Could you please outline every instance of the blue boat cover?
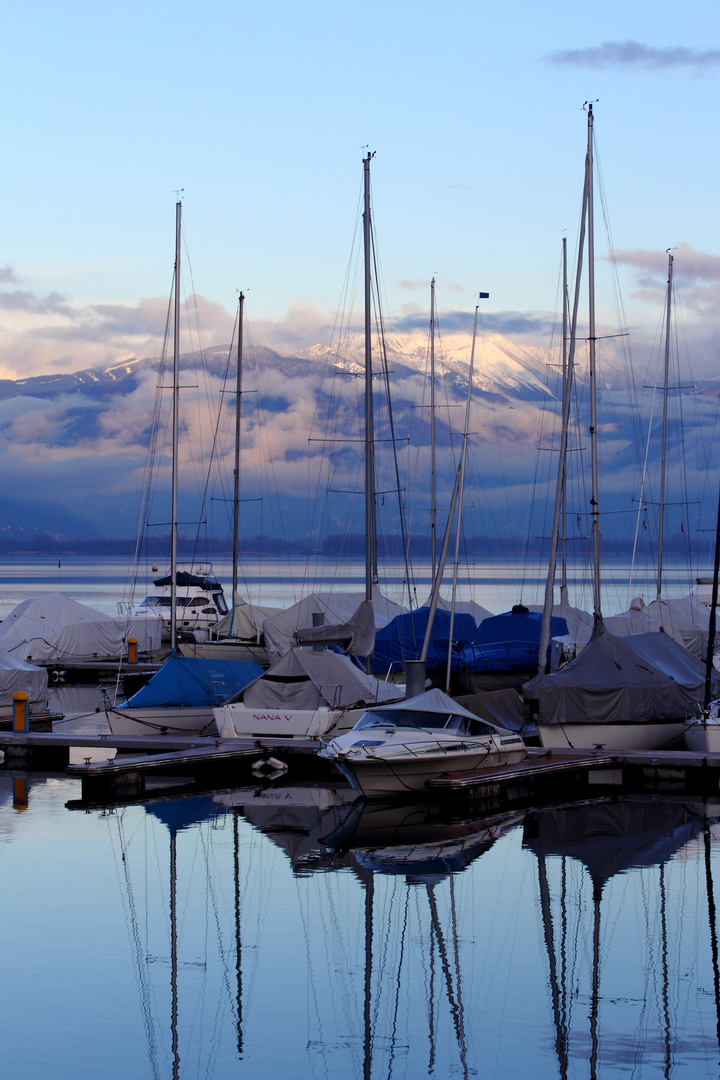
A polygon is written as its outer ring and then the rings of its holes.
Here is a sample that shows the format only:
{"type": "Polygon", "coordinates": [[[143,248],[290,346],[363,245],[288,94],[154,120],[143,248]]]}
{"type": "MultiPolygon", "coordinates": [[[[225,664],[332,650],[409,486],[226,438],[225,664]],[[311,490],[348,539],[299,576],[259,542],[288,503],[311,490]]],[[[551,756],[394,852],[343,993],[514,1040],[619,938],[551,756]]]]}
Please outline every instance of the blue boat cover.
{"type": "MultiPolygon", "coordinates": [[[[542,613],[529,611],[520,612],[512,611],[484,619],[472,639],[463,649],[456,665],[457,669],[466,672],[499,671],[523,671],[537,668],[542,617],[542,613]]],[[[551,637],[567,635],[568,630],[565,618],[552,616],[550,632],[551,637]]]]}
{"type": "MultiPolygon", "coordinates": [[[[412,612],[399,615],[376,633],[373,660],[373,673],[378,675],[393,671],[397,672],[403,670],[405,661],[419,659],[422,649],[430,611],[429,607],[421,607],[412,612]]],[[[428,670],[445,667],[447,663],[451,612],[438,608],[435,614],[426,664],[428,670]]],[[[456,612],[453,624],[453,653],[460,649],[474,636],[478,625],[470,614],[456,612]]]]}
{"type": "Polygon", "coordinates": [[[160,820],[168,829],[172,835],[187,828],[206,820],[213,820],[218,812],[218,806],[210,795],[179,800],[165,801],[160,803],[146,804],[145,811],[160,820]]]}
{"type": "Polygon", "coordinates": [[[241,691],[264,672],[255,661],[241,661],[187,657],[171,654],[162,666],[142,688],[127,701],[127,707],[138,708],[158,708],[172,706],[190,707],[219,705],[241,691]]]}

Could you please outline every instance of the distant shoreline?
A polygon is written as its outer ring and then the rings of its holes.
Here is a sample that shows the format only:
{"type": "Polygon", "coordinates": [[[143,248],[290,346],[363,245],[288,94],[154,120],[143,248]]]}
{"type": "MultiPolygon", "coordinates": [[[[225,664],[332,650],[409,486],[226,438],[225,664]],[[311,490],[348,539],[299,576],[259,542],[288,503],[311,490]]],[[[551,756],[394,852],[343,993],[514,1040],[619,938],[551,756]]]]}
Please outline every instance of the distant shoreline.
{"type": "MultiPolygon", "coordinates": [[[[245,558],[254,556],[288,558],[363,558],[365,549],[363,535],[344,536],[335,535],[318,542],[309,538],[291,539],[267,536],[255,536],[240,540],[241,555],[245,558]]],[[[0,555],[51,555],[58,557],[73,555],[106,556],[133,556],[138,549],[136,540],[117,538],[64,538],[40,533],[28,539],[0,538],[0,555]]],[[[548,556],[549,544],[546,538],[532,538],[525,551],[522,538],[515,536],[499,537],[477,536],[466,538],[462,545],[463,561],[513,555],[517,558],[542,558],[548,556]]],[[[181,535],[178,540],[178,555],[186,561],[191,558],[202,562],[211,551],[214,559],[231,559],[232,551],[227,539],[205,538],[201,541],[181,535]]],[[[668,555],[685,556],[691,551],[693,561],[704,560],[712,564],[712,552],[709,539],[704,542],[702,554],[697,542],[691,543],[684,537],[667,539],[663,549],[668,555]]],[[[163,559],[168,556],[170,541],[167,535],[146,538],[140,548],[140,555],[163,559]]],[[[601,541],[604,555],[630,556],[634,539],[614,537],[601,541]]],[[[391,535],[378,537],[378,548],[385,558],[403,558],[400,537],[391,535]]],[[[414,559],[428,559],[430,554],[430,539],[426,535],[409,537],[409,556],[414,559]]],[[[573,561],[580,562],[589,549],[589,538],[582,536],[580,547],[575,546],[573,561]]],[[[644,544],[640,550],[645,558],[656,558],[654,545],[644,544]]]]}

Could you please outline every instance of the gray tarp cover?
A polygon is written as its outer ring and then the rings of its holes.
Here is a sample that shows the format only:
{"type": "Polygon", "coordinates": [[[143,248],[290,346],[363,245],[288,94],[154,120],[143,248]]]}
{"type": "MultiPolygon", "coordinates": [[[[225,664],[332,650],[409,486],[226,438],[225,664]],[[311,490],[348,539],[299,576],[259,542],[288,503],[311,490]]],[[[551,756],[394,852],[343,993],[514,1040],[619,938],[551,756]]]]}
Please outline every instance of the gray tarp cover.
{"type": "Polygon", "coordinates": [[[296,630],[296,636],[299,643],[343,643],[344,651],[353,656],[366,656],[373,652],[375,641],[375,622],[372,601],[363,601],[347,622],[296,630]]]}
{"type": "Polygon", "coordinates": [[[492,691],[462,696],[458,696],[455,700],[473,713],[479,718],[490,724],[506,730],[515,731],[521,731],[526,725],[526,719],[524,705],[522,697],[514,687],[492,691]]]}
{"type": "Polygon", "coordinates": [[[314,710],[320,707],[340,708],[358,704],[372,704],[394,700],[404,693],[404,686],[383,682],[360,671],[348,657],[330,652],[315,652],[296,647],[287,653],[261,677],[244,690],[241,701],[247,708],[282,708],[304,710],[314,710]]]}
{"type": "MultiPolygon", "coordinates": [[[[542,724],[587,723],[641,723],[648,720],[667,720],[689,717],[704,694],[704,665],[666,634],[657,632],[616,637],[602,627],[575,660],[559,671],[534,678],[523,686],[524,699],[539,701],[538,722],[542,724]]],[[[714,680],[713,696],[718,693],[718,681],[714,680]]]]}

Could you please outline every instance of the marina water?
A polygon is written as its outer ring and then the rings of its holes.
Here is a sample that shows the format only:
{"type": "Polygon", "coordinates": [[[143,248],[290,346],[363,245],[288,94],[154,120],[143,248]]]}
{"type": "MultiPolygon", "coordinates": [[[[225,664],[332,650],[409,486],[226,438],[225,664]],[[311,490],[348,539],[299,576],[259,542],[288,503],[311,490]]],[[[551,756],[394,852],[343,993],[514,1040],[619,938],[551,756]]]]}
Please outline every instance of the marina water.
{"type": "MultiPolygon", "coordinates": [[[[79,781],[59,775],[0,773],[0,897],[5,975],[0,991],[4,1063],[8,1074],[69,1078],[334,1077],[715,1077],[720,1070],[720,989],[716,908],[720,870],[720,800],[697,800],[661,787],[576,805],[532,806],[507,814],[478,815],[469,801],[362,806],[342,780],[254,782],[239,776],[237,785],[190,798],[154,800],[151,789],[139,805],[83,806],[79,781]]],[[[6,603],[58,585],[51,574],[68,572],[63,592],[113,613],[125,579],[122,564],[64,560],[61,568],[18,561],[16,580],[1,585],[6,603]]],[[[492,589],[514,588],[496,568],[492,589]]],[[[94,691],[82,690],[91,722],[94,691]]],[[[501,609],[488,595],[475,595],[479,602],[501,609]]]]}

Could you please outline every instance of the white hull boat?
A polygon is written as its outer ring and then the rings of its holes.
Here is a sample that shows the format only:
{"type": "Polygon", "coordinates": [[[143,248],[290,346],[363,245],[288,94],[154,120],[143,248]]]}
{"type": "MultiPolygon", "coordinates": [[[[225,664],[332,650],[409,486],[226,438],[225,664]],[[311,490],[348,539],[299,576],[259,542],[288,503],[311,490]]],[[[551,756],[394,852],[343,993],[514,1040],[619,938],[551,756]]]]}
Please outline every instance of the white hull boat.
{"type": "Polygon", "coordinates": [[[720,699],[710,702],[707,708],[700,717],[694,718],[687,726],[685,732],[685,742],[688,750],[702,754],[709,754],[720,753],[720,699]]]}
{"type": "Polygon", "coordinates": [[[320,752],[320,756],[337,764],[367,798],[395,795],[426,789],[429,780],[466,774],[478,770],[513,764],[525,759],[526,753],[524,741],[516,733],[493,728],[438,690],[434,689],[417,697],[367,710],[351,731],[334,739],[320,752]]]}
{"type": "Polygon", "coordinates": [[[568,724],[537,724],[538,735],[542,746],[551,749],[569,749],[658,750],[670,749],[681,741],[683,736],[689,729],[690,721],[649,721],[636,723],[568,724]]]}
{"type": "Polygon", "coordinates": [[[124,736],[171,734],[181,734],[216,735],[217,730],[212,706],[194,707],[175,706],[166,708],[128,708],[116,707],[107,710],[108,722],[113,735],[124,736]]]}

